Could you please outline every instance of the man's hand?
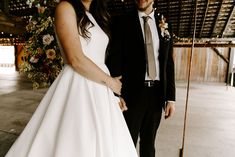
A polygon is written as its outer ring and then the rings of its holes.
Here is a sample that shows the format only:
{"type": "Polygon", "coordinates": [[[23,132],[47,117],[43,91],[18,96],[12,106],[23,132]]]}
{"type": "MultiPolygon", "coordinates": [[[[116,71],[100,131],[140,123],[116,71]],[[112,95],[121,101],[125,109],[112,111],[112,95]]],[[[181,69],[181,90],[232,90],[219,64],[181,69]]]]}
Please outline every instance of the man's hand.
{"type": "Polygon", "coordinates": [[[173,116],[175,111],[175,102],[168,101],[166,104],[165,111],[165,119],[167,119],[173,116]]]}
{"type": "Polygon", "coordinates": [[[122,97],[119,97],[120,100],[119,105],[122,111],[123,112],[127,110],[128,109],[124,100],[122,97]]]}

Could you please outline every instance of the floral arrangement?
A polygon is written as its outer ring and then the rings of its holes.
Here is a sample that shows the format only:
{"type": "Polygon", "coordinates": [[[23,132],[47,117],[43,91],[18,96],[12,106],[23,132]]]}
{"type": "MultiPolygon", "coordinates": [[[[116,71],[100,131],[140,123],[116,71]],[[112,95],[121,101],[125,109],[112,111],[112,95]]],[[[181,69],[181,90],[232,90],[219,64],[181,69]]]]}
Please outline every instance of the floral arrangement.
{"type": "Polygon", "coordinates": [[[49,1],[42,0],[44,1],[36,0],[27,0],[27,4],[31,7],[35,7],[37,9],[37,13],[31,17],[30,17],[28,25],[26,27],[26,41],[24,49],[26,60],[20,67],[20,72],[26,75],[26,77],[32,81],[33,85],[33,89],[44,87],[49,87],[57,76],[61,70],[63,66],[63,61],[55,37],[53,23],[54,19],[52,18],[51,13],[52,9],[47,5],[49,1]]]}
{"type": "Polygon", "coordinates": [[[166,23],[166,18],[162,15],[161,14],[161,18],[159,22],[159,26],[161,30],[161,36],[167,39],[170,39],[171,37],[171,36],[168,30],[168,23],[166,23]]]}

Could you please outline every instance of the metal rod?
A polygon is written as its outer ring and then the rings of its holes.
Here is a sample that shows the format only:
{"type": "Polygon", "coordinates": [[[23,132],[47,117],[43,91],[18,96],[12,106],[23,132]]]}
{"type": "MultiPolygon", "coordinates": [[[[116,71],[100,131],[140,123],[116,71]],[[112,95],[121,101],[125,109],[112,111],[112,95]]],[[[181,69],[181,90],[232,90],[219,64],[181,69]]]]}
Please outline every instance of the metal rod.
{"type": "Polygon", "coordinates": [[[187,123],[187,119],[188,103],[189,92],[190,84],[191,69],[192,65],[192,60],[194,48],[194,44],[196,31],[196,27],[197,11],[197,5],[198,1],[196,0],[195,2],[194,19],[194,28],[193,35],[192,44],[190,56],[189,68],[188,75],[187,87],[186,102],[185,106],[184,123],[183,134],[182,145],[182,149],[180,151],[180,157],[184,157],[185,140],[186,134],[187,123]]]}
{"type": "Polygon", "coordinates": [[[19,134],[12,132],[1,129],[0,128],[0,132],[6,133],[9,134],[16,136],[19,136],[19,134]]]}

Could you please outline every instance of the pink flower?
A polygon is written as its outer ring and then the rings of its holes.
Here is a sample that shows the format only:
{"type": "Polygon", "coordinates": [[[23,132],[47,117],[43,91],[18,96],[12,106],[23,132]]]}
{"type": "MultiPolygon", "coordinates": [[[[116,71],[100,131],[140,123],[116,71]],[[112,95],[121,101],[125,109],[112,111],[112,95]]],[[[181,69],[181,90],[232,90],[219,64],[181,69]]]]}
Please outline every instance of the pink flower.
{"type": "Polygon", "coordinates": [[[45,7],[40,7],[42,6],[38,7],[38,13],[43,14],[45,11],[45,7]]]}
{"type": "Polygon", "coordinates": [[[42,48],[37,48],[37,50],[38,54],[42,54],[43,52],[42,48]]]}

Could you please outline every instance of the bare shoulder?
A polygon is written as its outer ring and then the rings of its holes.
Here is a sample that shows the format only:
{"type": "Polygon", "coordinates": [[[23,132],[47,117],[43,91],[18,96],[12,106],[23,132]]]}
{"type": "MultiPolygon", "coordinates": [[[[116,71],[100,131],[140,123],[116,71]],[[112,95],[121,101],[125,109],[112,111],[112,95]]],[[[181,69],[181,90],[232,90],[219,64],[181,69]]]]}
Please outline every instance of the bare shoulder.
{"type": "Polygon", "coordinates": [[[71,15],[75,15],[75,11],[73,7],[69,2],[65,1],[61,1],[57,6],[56,9],[56,13],[55,11],[56,16],[60,16],[62,13],[64,16],[71,15]]]}
{"type": "Polygon", "coordinates": [[[73,8],[71,4],[72,3],[70,3],[67,1],[61,1],[57,6],[56,8],[59,9],[64,9],[73,8]]]}
{"type": "Polygon", "coordinates": [[[68,38],[64,36],[64,34],[69,34],[73,35],[74,33],[77,29],[77,24],[76,15],[75,11],[73,7],[70,3],[66,1],[62,1],[57,5],[55,13],[55,25],[56,31],[59,37],[62,37],[63,35],[63,40],[64,39],[68,38]]]}

